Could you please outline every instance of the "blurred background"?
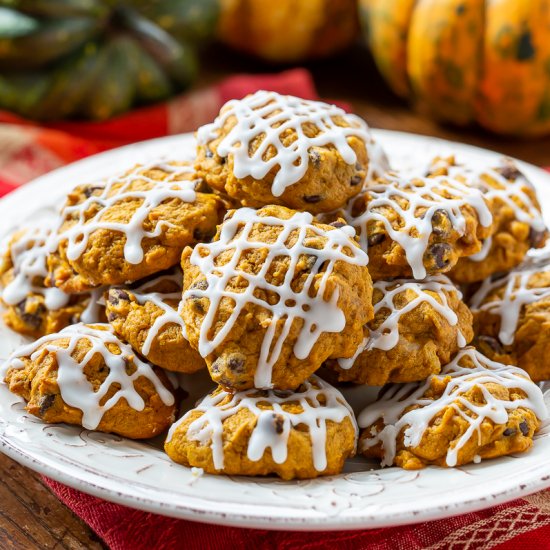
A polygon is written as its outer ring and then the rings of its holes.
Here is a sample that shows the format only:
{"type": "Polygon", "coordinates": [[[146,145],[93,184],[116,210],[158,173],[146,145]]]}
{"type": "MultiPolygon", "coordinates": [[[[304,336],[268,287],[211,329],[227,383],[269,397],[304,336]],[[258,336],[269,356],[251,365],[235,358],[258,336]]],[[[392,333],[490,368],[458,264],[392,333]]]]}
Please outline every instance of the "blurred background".
{"type": "Polygon", "coordinates": [[[542,165],[550,165],[550,0],[258,0],[0,0],[0,186],[15,186],[47,170],[83,156],[135,141],[194,129],[214,117],[223,102],[261,88],[335,102],[363,116],[371,126],[438,136],[488,147],[542,165]]]}

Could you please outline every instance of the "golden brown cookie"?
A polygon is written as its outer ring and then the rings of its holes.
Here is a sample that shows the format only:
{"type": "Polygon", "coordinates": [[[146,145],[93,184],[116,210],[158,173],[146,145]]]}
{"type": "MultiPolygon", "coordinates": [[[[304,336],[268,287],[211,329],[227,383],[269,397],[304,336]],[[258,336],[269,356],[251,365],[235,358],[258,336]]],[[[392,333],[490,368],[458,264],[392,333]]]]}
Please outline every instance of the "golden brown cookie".
{"type": "Polygon", "coordinates": [[[26,411],[49,423],[64,423],[80,425],[88,429],[117,434],[134,439],[150,438],[160,433],[173,423],[176,411],[173,390],[163,371],[139,359],[130,347],[115,336],[110,326],[105,324],[92,325],[77,324],[68,327],[56,334],[46,336],[15,351],[2,368],[2,376],[12,392],[22,397],[27,401],[26,411]]]}
{"type": "Polygon", "coordinates": [[[550,265],[544,261],[540,266],[535,263],[513,271],[499,279],[485,281],[470,302],[474,316],[475,344],[481,351],[494,360],[519,366],[526,371],[534,381],[550,380],[550,363],[547,358],[550,347],[550,265]]]}
{"type": "Polygon", "coordinates": [[[353,240],[353,229],[335,227],[314,222],[310,213],[300,213],[278,206],[270,206],[257,210],[245,208],[229,212],[212,243],[185,250],[182,257],[184,276],[184,299],[182,313],[190,343],[206,360],[213,380],[229,390],[240,390],[255,387],[261,388],[294,389],[307,379],[327,358],[351,357],[363,339],[363,325],[372,318],[372,285],[366,264],[368,259],[353,240]]]}
{"type": "Polygon", "coordinates": [[[56,288],[46,288],[44,281],[47,274],[46,261],[52,241],[52,232],[57,220],[46,220],[16,232],[10,239],[0,261],[0,270],[1,300],[6,309],[3,314],[3,319],[8,326],[18,333],[36,337],[56,332],[71,324],[82,321],[89,323],[105,321],[104,308],[97,303],[101,293],[99,290],[78,294],[67,294],[56,288]]]}
{"type": "Polygon", "coordinates": [[[418,469],[430,465],[452,467],[515,453],[527,451],[533,445],[533,436],[548,415],[541,389],[519,368],[493,362],[470,347],[460,351],[452,362],[445,366],[439,375],[432,375],[425,382],[386,386],[377,401],[368,406],[358,417],[359,424],[363,429],[358,448],[365,456],[382,459],[382,466],[394,465],[407,469],[418,469]]]}
{"type": "Polygon", "coordinates": [[[341,472],[345,459],[355,454],[357,430],[353,412],[339,391],[314,375],[295,391],[263,390],[252,389],[231,394],[219,387],[179,420],[171,429],[165,445],[166,452],[174,461],[187,466],[199,467],[212,474],[249,475],[264,475],[275,474],[286,480],[314,478],[323,475],[333,475],[341,472]]]}
{"type": "Polygon", "coordinates": [[[185,327],[181,315],[180,306],[182,295],[182,283],[183,275],[179,266],[133,288],[111,288],[108,292],[106,300],[107,318],[118,336],[128,343],[151,363],[171,371],[193,373],[207,366],[197,351],[191,347],[186,337],[185,327]]]}
{"type": "Polygon", "coordinates": [[[449,273],[450,278],[459,283],[471,283],[481,281],[494,274],[508,271],[519,265],[524,259],[529,248],[541,248],[546,240],[547,233],[534,187],[525,177],[511,159],[503,159],[493,167],[474,168],[457,164],[454,157],[435,159],[431,168],[431,175],[451,176],[479,189],[483,193],[493,216],[493,224],[490,237],[484,241],[482,250],[474,256],[460,258],[456,265],[449,273]]]}
{"type": "Polygon", "coordinates": [[[59,243],[57,251],[48,258],[49,276],[46,284],[58,287],[67,292],[80,292],[97,286],[123,284],[141,279],[177,264],[184,246],[209,240],[224,211],[223,201],[213,195],[199,192],[194,189],[199,183],[193,170],[188,163],[174,162],[162,164],[158,162],[136,167],[125,174],[98,185],[79,186],[69,194],[62,212],[63,222],[58,233],[59,243]]]}
{"type": "Polygon", "coordinates": [[[459,258],[476,254],[481,250],[483,240],[490,236],[493,219],[487,203],[480,190],[450,177],[436,175],[427,177],[400,175],[394,172],[387,172],[385,176],[366,186],[362,193],[350,201],[344,212],[338,213],[358,231],[361,247],[369,254],[369,270],[374,281],[398,277],[411,277],[421,279],[431,274],[447,272],[458,262],[459,258]]]}
{"type": "Polygon", "coordinates": [[[214,189],[238,201],[244,206],[258,207],[274,204],[314,213],[327,212],[343,206],[348,199],[359,193],[365,180],[374,172],[384,170],[383,157],[374,146],[367,125],[357,116],[348,114],[337,106],[264,91],[259,91],[240,100],[232,100],[223,106],[219,115],[214,122],[200,128],[197,133],[198,151],[196,164],[197,172],[214,189]]]}
{"type": "Polygon", "coordinates": [[[367,323],[367,335],[353,359],[329,360],[328,365],[337,372],[339,380],[378,386],[391,382],[399,383],[425,380],[429,375],[439,373],[443,365],[447,364],[460,349],[473,339],[472,314],[463,302],[461,293],[445,275],[433,275],[421,281],[406,279],[375,282],[373,291],[374,319],[367,323]]]}

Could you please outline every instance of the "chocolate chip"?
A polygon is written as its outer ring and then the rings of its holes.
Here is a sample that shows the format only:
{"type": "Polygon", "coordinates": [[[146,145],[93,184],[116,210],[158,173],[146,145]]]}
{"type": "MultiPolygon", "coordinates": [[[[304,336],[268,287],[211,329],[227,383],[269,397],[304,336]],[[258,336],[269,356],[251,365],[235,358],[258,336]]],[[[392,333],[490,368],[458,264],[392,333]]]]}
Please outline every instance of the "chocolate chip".
{"type": "Polygon", "coordinates": [[[452,227],[451,221],[448,213],[445,210],[439,209],[433,213],[431,221],[434,234],[441,236],[449,235],[451,231],[452,227]]]}
{"type": "Polygon", "coordinates": [[[478,336],[478,341],[482,343],[487,345],[491,350],[498,354],[502,354],[504,351],[503,347],[499,340],[493,337],[485,335],[478,336]]]}
{"type": "Polygon", "coordinates": [[[208,148],[206,148],[205,153],[206,158],[212,158],[213,156],[213,152],[208,148]]]}
{"type": "Polygon", "coordinates": [[[310,161],[313,166],[315,169],[319,169],[321,162],[321,158],[319,153],[315,151],[310,151],[309,154],[310,161]]]}
{"type": "Polygon", "coordinates": [[[340,221],[336,221],[329,224],[329,225],[336,228],[341,228],[345,226],[347,224],[345,223],[340,221]]]}
{"type": "Polygon", "coordinates": [[[355,166],[356,171],[361,171],[363,170],[363,166],[359,163],[357,162],[355,166]]]}
{"type": "Polygon", "coordinates": [[[304,195],[303,198],[304,202],[313,204],[322,201],[323,199],[322,195],[304,195]]]}
{"type": "Polygon", "coordinates": [[[223,360],[220,358],[218,358],[211,364],[210,369],[211,373],[214,374],[218,374],[221,370],[223,364],[223,360]]]}
{"type": "Polygon", "coordinates": [[[193,308],[199,313],[204,315],[205,311],[200,298],[196,296],[190,296],[193,301],[193,308]]]}
{"type": "Polygon", "coordinates": [[[127,292],[121,289],[114,288],[109,291],[108,300],[112,305],[118,305],[120,300],[127,300],[131,299],[127,292]]]}
{"type": "Polygon", "coordinates": [[[359,175],[354,175],[350,180],[350,186],[356,186],[360,184],[363,180],[363,177],[359,175]]]}
{"type": "Polygon", "coordinates": [[[226,162],[226,157],[221,157],[219,162],[220,162],[221,165],[224,165],[226,162]]]}
{"type": "Polygon", "coordinates": [[[275,431],[279,434],[282,434],[284,430],[284,419],[282,415],[278,414],[273,414],[275,431]]]}
{"type": "Polygon", "coordinates": [[[40,398],[39,405],[39,415],[42,416],[46,413],[46,411],[52,407],[54,403],[56,398],[56,394],[47,394],[40,398]]]}
{"type": "Polygon", "coordinates": [[[15,306],[19,311],[21,320],[28,326],[38,331],[42,323],[42,315],[46,312],[46,308],[43,304],[39,304],[34,312],[30,313],[26,311],[26,307],[27,299],[24,299],[15,306]]]}
{"type": "Polygon", "coordinates": [[[529,432],[529,427],[526,421],[522,421],[519,425],[519,428],[523,436],[528,436],[529,432]]]}
{"type": "Polygon", "coordinates": [[[91,186],[86,186],[83,190],[83,194],[84,194],[86,198],[90,198],[94,193],[95,191],[102,190],[105,188],[101,186],[95,186],[89,185],[91,186]]]}
{"type": "Polygon", "coordinates": [[[547,234],[546,230],[538,231],[531,227],[529,231],[529,243],[531,248],[537,248],[541,247],[545,240],[547,234]]]}
{"type": "Polygon", "coordinates": [[[242,373],[244,369],[243,369],[245,361],[245,356],[238,354],[234,354],[229,357],[227,362],[228,368],[232,371],[238,373],[242,373]]]}
{"type": "Polygon", "coordinates": [[[450,261],[451,247],[448,243],[436,243],[431,246],[429,250],[429,254],[433,259],[437,268],[442,269],[448,266],[450,261]]]}
{"type": "Polygon", "coordinates": [[[211,240],[215,233],[211,230],[207,230],[202,228],[196,227],[193,232],[193,239],[199,242],[207,242],[211,240]]]}
{"type": "Polygon", "coordinates": [[[113,322],[116,318],[117,320],[117,314],[113,312],[109,311],[107,313],[107,318],[108,322],[113,322]]]}
{"type": "Polygon", "coordinates": [[[375,233],[367,237],[367,242],[369,246],[374,246],[380,244],[384,241],[386,237],[385,233],[375,233]]]}
{"type": "Polygon", "coordinates": [[[193,283],[190,287],[190,289],[207,290],[208,288],[208,283],[204,278],[203,280],[197,281],[193,283]]]}
{"type": "Polygon", "coordinates": [[[273,394],[278,397],[284,399],[290,397],[290,396],[293,392],[289,390],[273,390],[273,394]]]}
{"type": "Polygon", "coordinates": [[[508,160],[504,165],[496,168],[495,171],[501,175],[508,180],[515,180],[523,175],[522,174],[514,163],[508,160]]]}
{"type": "Polygon", "coordinates": [[[507,437],[510,436],[515,435],[516,431],[515,429],[511,428],[507,428],[503,433],[503,435],[507,437]]]}

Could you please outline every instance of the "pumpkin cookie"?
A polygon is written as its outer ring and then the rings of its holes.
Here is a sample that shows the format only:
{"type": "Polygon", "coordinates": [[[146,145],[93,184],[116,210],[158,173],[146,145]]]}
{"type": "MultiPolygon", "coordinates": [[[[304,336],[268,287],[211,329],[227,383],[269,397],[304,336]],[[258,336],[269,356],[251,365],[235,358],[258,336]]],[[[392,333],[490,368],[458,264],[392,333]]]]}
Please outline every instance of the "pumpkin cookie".
{"type": "Polygon", "coordinates": [[[431,175],[440,175],[451,176],[481,190],[493,216],[493,223],[491,234],[483,243],[482,251],[473,256],[460,258],[448,275],[457,283],[471,283],[481,281],[495,273],[503,273],[518,266],[524,259],[529,248],[541,248],[546,240],[547,233],[534,187],[519,170],[512,160],[504,159],[494,168],[475,169],[457,164],[453,156],[446,159],[436,159],[430,169],[431,175]]]}
{"type": "Polygon", "coordinates": [[[453,361],[444,367],[439,375],[432,375],[424,382],[401,385],[389,385],[383,389],[378,400],[366,408],[358,417],[359,424],[363,429],[358,448],[367,457],[381,458],[383,467],[394,465],[407,469],[418,469],[430,465],[452,467],[482,460],[526,451],[532,446],[533,436],[548,415],[541,390],[521,369],[491,361],[472,348],[465,348],[459,352],[453,361]]]}
{"type": "Polygon", "coordinates": [[[328,365],[338,373],[339,380],[379,386],[391,382],[410,382],[423,380],[430,375],[439,373],[442,366],[449,362],[453,356],[473,339],[472,314],[462,300],[462,295],[445,275],[433,275],[422,281],[403,279],[375,282],[373,291],[374,319],[367,323],[367,336],[353,358],[329,361],[328,365]]]}
{"type": "Polygon", "coordinates": [[[69,194],[62,212],[63,222],[58,233],[59,244],[57,250],[48,257],[49,274],[47,285],[58,287],[67,292],[78,292],[99,286],[123,284],[141,279],[177,264],[184,246],[207,240],[215,233],[215,228],[224,212],[223,202],[214,195],[199,192],[194,189],[199,183],[192,168],[186,163],[157,163],[144,166],[138,166],[123,175],[98,185],[79,186],[69,194]]]}
{"type": "Polygon", "coordinates": [[[176,267],[169,272],[159,275],[135,288],[113,288],[108,291],[106,302],[107,318],[118,336],[129,343],[139,353],[152,363],[170,371],[192,373],[206,367],[206,363],[196,351],[189,344],[181,314],[182,283],[183,275],[180,268],[176,267]]]}
{"type": "Polygon", "coordinates": [[[231,394],[219,387],[179,420],[170,430],[165,446],[166,453],[175,461],[187,466],[199,467],[212,474],[249,475],[264,475],[275,474],[286,480],[314,478],[323,475],[331,475],[340,473],[346,458],[355,455],[357,430],[353,412],[339,391],[314,375],[294,392],[288,391],[252,389],[231,394]]]}
{"type": "Polygon", "coordinates": [[[214,189],[238,201],[244,206],[258,207],[274,204],[315,213],[331,211],[343,206],[349,198],[359,193],[365,180],[384,169],[383,155],[375,148],[366,123],[358,117],[347,113],[336,106],[265,91],[259,91],[241,100],[232,100],[223,106],[219,115],[214,122],[197,130],[198,152],[196,166],[198,174],[214,189]]]}
{"type": "Polygon", "coordinates": [[[105,324],[91,325],[77,324],[66,328],[59,333],[45,336],[33,343],[22,347],[13,353],[2,368],[2,377],[9,386],[10,391],[22,397],[28,402],[26,408],[28,412],[49,423],[64,423],[80,425],[87,429],[117,434],[134,439],[153,437],[170,426],[175,418],[175,401],[171,384],[162,371],[139,359],[128,345],[122,342],[114,335],[110,326],[105,324]]]}
{"type": "Polygon", "coordinates": [[[307,379],[327,358],[351,357],[363,339],[363,327],[372,317],[372,285],[366,264],[369,259],[353,240],[353,230],[347,226],[340,228],[314,222],[311,214],[297,212],[278,206],[268,206],[257,211],[245,208],[229,212],[212,243],[186,249],[181,257],[184,274],[184,300],[182,313],[190,343],[205,358],[213,380],[229,390],[241,390],[253,387],[262,388],[294,389],[307,379]]]}
{"type": "Polygon", "coordinates": [[[494,360],[519,366],[526,371],[534,381],[550,380],[550,364],[548,360],[548,351],[550,347],[550,263],[533,264],[515,270],[503,277],[494,281],[486,280],[471,300],[470,304],[474,314],[475,344],[481,351],[494,360]]]}
{"type": "Polygon", "coordinates": [[[45,221],[17,232],[11,238],[0,261],[0,283],[3,288],[0,295],[2,303],[7,308],[2,317],[7,325],[18,333],[36,337],[56,332],[67,326],[81,321],[89,323],[99,322],[105,319],[103,307],[98,304],[101,293],[100,288],[89,293],[75,294],[68,294],[56,288],[46,288],[44,282],[47,272],[46,260],[54,241],[52,237],[56,220],[45,221]]]}
{"type": "Polygon", "coordinates": [[[369,270],[374,280],[412,276],[416,279],[422,279],[431,274],[447,272],[455,265],[460,257],[473,255],[481,250],[483,240],[490,236],[493,218],[481,191],[451,177],[435,175],[427,177],[401,176],[394,172],[387,172],[385,176],[366,186],[359,196],[351,200],[344,212],[339,214],[358,231],[361,247],[369,254],[369,270]]]}

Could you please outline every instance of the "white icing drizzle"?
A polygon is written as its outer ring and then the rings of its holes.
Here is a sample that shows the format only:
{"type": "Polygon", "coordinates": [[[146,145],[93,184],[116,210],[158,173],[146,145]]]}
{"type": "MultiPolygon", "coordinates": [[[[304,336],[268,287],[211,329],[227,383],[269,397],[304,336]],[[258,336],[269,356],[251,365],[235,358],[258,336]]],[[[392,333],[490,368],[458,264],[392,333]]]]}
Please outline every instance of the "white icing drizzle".
{"type": "Polygon", "coordinates": [[[62,232],[59,237],[68,241],[67,256],[69,260],[75,260],[81,256],[86,249],[91,234],[101,229],[123,233],[126,238],[124,248],[124,259],[131,264],[139,264],[143,259],[142,242],[144,238],[154,238],[160,236],[164,229],[174,225],[164,220],[159,220],[153,230],[147,231],[142,227],[150,212],[166,200],[175,199],[188,203],[196,200],[195,181],[177,180],[181,175],[194,173],[194,169],[187,165],[179,166],[157,161],[146,165],[136,167],[126,174],[114,177],[97,186],[101,192],[97,195],[93,194],[82,202],[73,206],[66,206],[62,214],[67,218],[76,219],[76,223],[62,232]],[[131,200],[141,202],[127,223],[111,221],[104,218],[105,212],[119,204],[131,200]],[[169,174],[164,180],[154,179],[145,176],[144,172],[157,168],[169,174]],[[132,183],[140,179],[153,186],[147,190],[131,190],[132,183]],[[99,211],[86,222],[85,213],[90,209],[99,206],[99,211]]]}
{"type": "Polygon", "coordinates": [[[17,241],[11,244],[11,261],[13,265],[13,280],[8,283],[2,291],[2,300],[8,305],[15,306],[24,300],[28,295],[32,293],[44,296],[45,305],[50,310],[57,310],[67,305],[71,296],[56,288],[47,288],[42,284],[36,284],[36,279],[44,280],[48,274],[47,263],[47,256],[57,248],[56,229],[60,222],[57,217],[48,222],[44,221],[29,226],[17,241]]]}
{"type": "MultiPolygon", "coordinates": [[[[482,192],[488,202],[499,201],[505,204],[513,211],[515,219],[528,225],[536,231],[544,231],[546,227],[540,210],[526,192],[525,188],[532,189],[532,185],[522,173],[514,180],[509,180],[498,171],[498,167],[494,168],[481,168],[477,169],[459,165],[447,165],[449,173],[452,177],[463,177],[469,185],[476,187],[482,192]],[[488,183],[483,177],[484,175],[496,183],[496,187],[488,183]]],[[[492,239],[487,239],[481,251],[477,254],[469,257],[473,261],[479,262],[486,259],[491,249],[492,239]]],[[[507,161],[514,167],[513,162],[507,161]]],[[[503,161],[502,166],[507,166],[503,161]]]]}
{"type": "Polygon", "coordinates": [[[513,344],[521,312],[524,306],[528,305],[550,296],[550,287],[530,288],[529,283],[532,276],[539,272],[549,270],[538,266],[515,270],[502,278],[493,281],[489,278],[483,281],[481,286],[471,299],[470,308],[474,311],[485,311],[500,317],[500,325],[498,337],[502,344],[507,345],[513,344]],[[500,288],[504,289],[502,298],[495,298],[489,301],[485,302],[489,294],[500,288]]]}
{"type": "Polygon", "coordinates": [[[460,450],[476,434],[480,435],[480,427],[485,419],[490,419],[496,424],[506,424],[510,411],[521,407],[532,410],[541,421],[545,420],[548,414],[541,389],[531,381],[523,370],[513,366],[504,365],[490,360],[470,346],[460,351],[452,362],[445,366],[439,375],[432,375],[423,383],[391,384],[380,399],[365,408],[358,417],[359,426],[366,427],[373,425],[381,418],[385,426],[379,433],[375,427],[369,431],[369,437],[362,440],[362,450],[382,443],[384,454],[381,466],[392,466],[396,453],[397,439],[403,429],[404,443],[405,447],[412,448],[419,445],[431,421],[446,408],[453,408],[469,425],[467,429],[446,453],[446,464],[451,467],[456,466],[460,450]],[[526,398],[507,401],[499,399],[490,392],[486,386],[491,383],[500,385],[510,389],[518,389],[526,394],[526,398]],[[441,397],[434,400],[423,397],[434,379],[444,380],[450,378],[441,397]],[[462,396],[476,386],[483,392],[485,402],[481,404],[472,403],[462,396]],[[473,367],[463,365],[462,360],[467,357],[473,362],[473,367]],[[405,412],[411,406],[418,407],[405,412]]]}
{"type": "Polygon", "coordinates": [[[0,370],[0,374],[3,381],[9,369],[24,369],[23,357],[29,357],[35,361],[45,350],[55,353],[58,367],[57,381],[62,399],[68,405],[82,411],[82,427],[93,430],[97,428],[106,412],[113,408],[121,399],[125,399],[129,406],[137,411],[142,411],[146,404],[133,385],[138,378],[144,377],[150,381],[164,404],[169,407],[175,403],[173,394],[164,386],[149,364],[138,358],[130,346],[120,341],[114,334],[109,324],[88,326],[81,323],[67,327],[58,333],[45,336],[30,344],[22,346],[12,353],[0,370]],[[100,354],[110,371],[97,391],[94,391],[83,370],[95,354],[100,354]],[[90,348],[79,363],[72,356],[80,339],[90,343],[90,348]],[[105,403],[100,404],[113,384],[119,388],[105,403]],[[129,375],[126,370],[130,359],[136,367],[135,373],[129,375]],[[108,348],[109,343],[114,345],[121,350],[119,355],[112,353],[108,348]],[[68,339],[68,345],[62,345],[54,340],[68,339]]]}
{"type": "Polygon", "coordinates": [[[182,318],[182,308],[183,304],[182,295],[182,283],[183,275],[180,268],[175,268],[168,273],[162,274],[138,287],[134,290],[130,290],[139,304],[143,305],[147,302],[151,302],[160,309],[162,312],[155,320],[152,326],[148,329],[147,336],[143,344],[142,353],[147,356],[150,352],[151,346],[159,331],[165,326],[169,324],[176,324],[181,330],[183,337],[187,340],[187,333],[182,318]],[[179,290],[172,292],[164,292],[152,291],[156,285],[164,281],[174,282],[179,290]],[[169,300],[178,300],[178,306],[176,309],[166,302],[169,300]]]}
{"type": "Polygon", "coordinates": [[[214,466],[219,470],[224,468],[224,459],[223,422],[243,409],[247,409],[258,418],[251,434],[247,450],[248,459],[255,462],[261,460],[268,448],[275,463],[282,464],[288,459],[288,442],[291,429],[301,425],[307,426],[311,441],[313,465],[317,471],[324,471],[327,466],[326,445],[327,441],[327,422],[342,423],[345,418],[349,418],[357,433],[356,421],[350,406],[338,390],[316,376],[313,376],[301,386],[304,391],[297,392],[270,390],[260,391],[253,389],[230,394],[222,390],[216,394],[209,394],[193,409],[172,425],[168,435],[167,442],[171,441],[178,427],[196,410],[204,413],[189,425],[186,435],[188,439],[211,447],[214,466]],[[285,403],[298,403],[303,412],[292,413],[282,409],[285,403]],[[260,408],[259,404],[269,404],[271,409],[260,408]],[[281,423],[276,428],[276,419],[281,423]],[[228,397],[228,403],[221,404],[228,397]]]}
{"type": "Polygon", "coordinates": [[[444,211],[448,216],[454,229],[463,235],[467,225],[461,209],[466,206],[470,206],[476,211],[480,224],[485,227],[491,226],[493,217],[480,190],[448,176],[421,177],[417,176],[403,178],[394,172],[388,172],[383,180],[366,187],[358,200],[368,199],[365,212],[357,216],[353,216],[353,207],[357,199],[352,199],[343,214],[348,223],[356,229],[359,235],[361,247],[368,252],[367,225],[372,222],[382,222],[386,232],[391,240],[397,242],[404,250],[415,279],[424,279],[427,274],[423,261],[433,229],[432,218],[437,211],[444,211]],[[395,228],[383,212],[383,208],[390,208],[397,214],[399,221],[395,228]],[[452,198],[443,197],[444,192],[449,193],[452,198]],[[420,208],[424,211],[422,215],[417,214],[420,208]]]}
{"type": "MultiPolygon", "coordinates": [[[[282,196],[286,188],[300,180],[305,174],[308,168],[310,148],[333,145],[347,164],[356,164],[357,155],[347,142],[348,137],[355,136],[363,140],[367,147],[372,141],[368,127],[361,118],[347,113],[337,106],[266,91],[259,91],[241,100],[232,100],[225,104],[215,121],[198,129],[197,134],[198,145],[204,145],[217,138],[228,118],[234,117],[237,123],[220,142],[217,147],[217,154],[224,158],[232,153],[234,161],[233,171],[237,178],[251,177],[257,180],[262,179],[275,167],[279,167],[272,184],[272,194],[276,197],[282,196]],[[296,140],[286,147],[282,144],[281,136],[290,130],[296,133],[296,140]],[[314,137],[309,137],[304,133],[303,124],[314,124],[320,132],[314,137]],[[351,126],[339,127],[334,121],[333,117],[341,117],[351,126]],[[250,144],[255,139],[261,139],[261,143],[255,152],[251,153],[250,144]],[[276,148],[276,154],[267,161],[264,157],[270,148],[276,148]]],[[[380,156],[375,149],[372,154],[373,159],[380,162],[380,156]]]]}
{"type": "MultiPolygon", "coordinates": [[[[374,290],[378,289],[383,295],[382,299],[374,305],[375,318],[383,309],[390,312],[389,316],[383,321],[377,329],[368,331],[369,333],[352,359],[338,359],[338,365],[345,370],[350,369],[359,355],[365,351],[376,349],[387,351],[392,349],[399,343],[399,321],[403,315],[417,308],[423,303],[427,303],[448,322],[450,326],[456,326],[458,322],[458,317],[449,304],[447,294],[455,294],[462,300],[462,294],[446,276],[440,274],[427,277],[424,281],[416,281],[408,279],[398,279],[390,281],[378,281],[374,283],[374,290]],[[413,291],[417,296],[399,310],[396,305],[395,298],[408,290],[413,291]],[[440,301],[433,296],[427,293],[428,291],[435,293],[440,301]]],[[[467,344],[463,333],[458,329],[457,342],[460,348],[467,344]]]]}
{"type": "Polygon", "coordinates": [[[184,301],[194,296],[209,298],[210,305],[200,328],[199,353],[205,358],[220,345],[232,329],[247,304],[255,304],[269,311],[272,316],[264,337],[255,375],[255,388],[272,388],[271,376],[273,366],[279,358],[283,344],[296,319],[303,319],[303,325],[293,350],[298,359],[306,359],[322,333],[341,332],[345,327],[346,321],[344,313],[338,306],[339,294],[337,290],[326,300],[325,295],[327,282],[333,271],[335,262],[342,261],[355,265],[366,266],[369,257],[352,242],[354,233],[353,228],[346,226],[340,229],[326,230],[312,224],[313,216],[306,212],[296,212],[288,221],[271,216],[259,216],[252,208],[241,208],[221,226],[219,240],[195,246],[189,260],[205,275],[208,286],[206,290],[188,289],[184,294],[184,301]],[[261,269],[255,274],[246,272],[238,267],[243,252],[256,249],[267,251],[261,269]],[[291,283],[297,269],[297,264],[303,256],[315,256],[315,261],[300,291],[292,290],[291,283]],[[273,261],[281,257],[289,257],[289,264],[283,283],[279,286],[265,281],[273,261]],[[235,304],[230,316],[216,334],[212,336],[212,328],[223,297],[230,297],[235,304]],[[255,224],[276,227],[279,231],[275,242],[267,243],[253,240],[250,236],[255,224]],[[274,306],[253,295],[257,288],[279,295],[279,300],[274,306]],[[305,242],[307,234],[321,237],[324,241],[324,248],[319,250],[306,246],[305,242]],[[245,289],[233,290],[227,286],[234,277],[240,277],[248,282],[245,289]],[[216,257],[228,250],[234,251],[229,262],[223,266],[216,264],[216,257]],[[318,273],[322,277],[317,280],[318,290],[314,296],[309,296],[318,273]],[[276,335],[278,321],[284,322],[280,334],[276,335]],[[295,243],[289,244],[290,236],[295,236],[295,243]]]}

